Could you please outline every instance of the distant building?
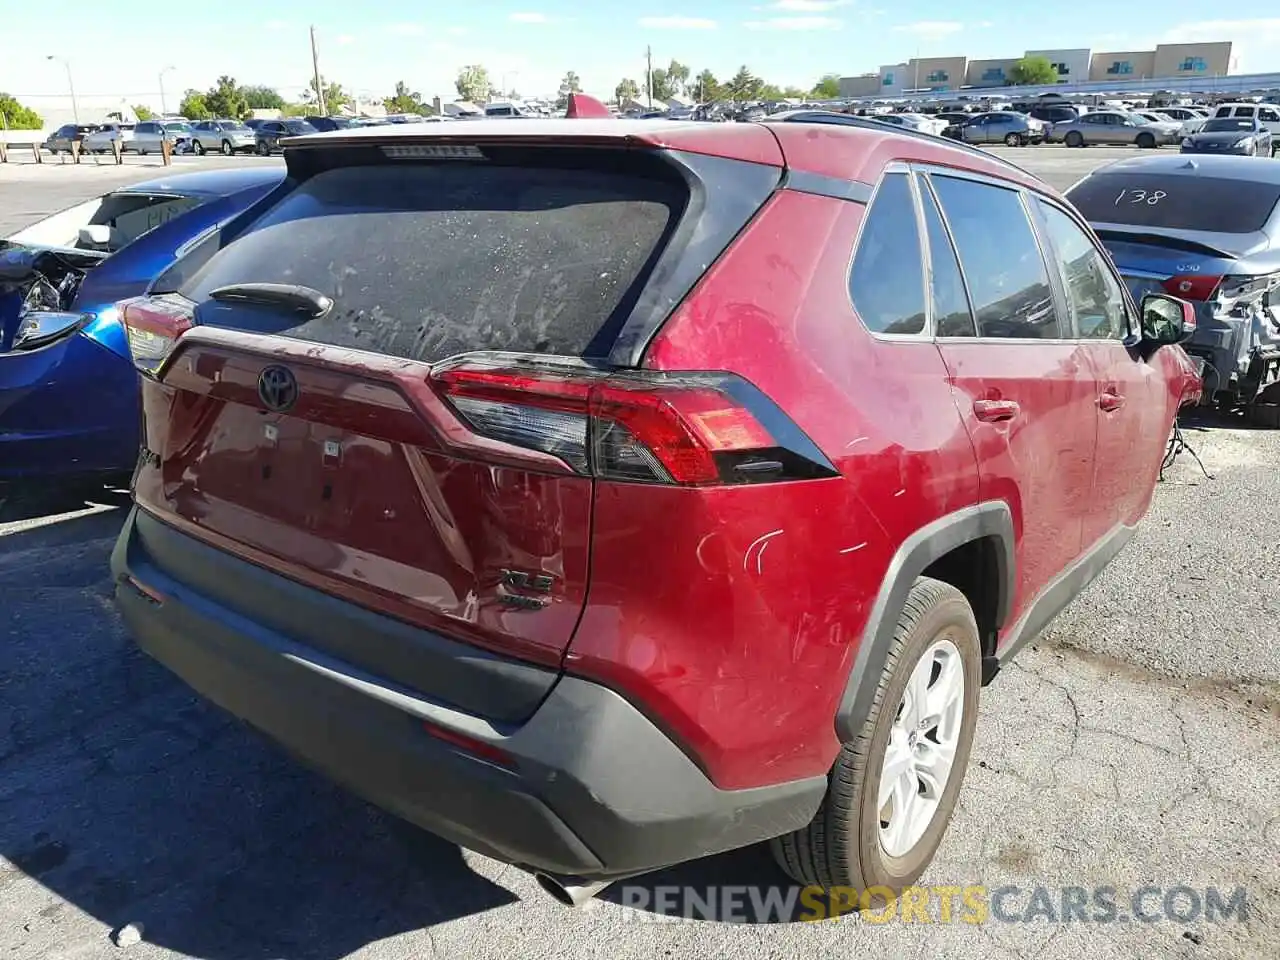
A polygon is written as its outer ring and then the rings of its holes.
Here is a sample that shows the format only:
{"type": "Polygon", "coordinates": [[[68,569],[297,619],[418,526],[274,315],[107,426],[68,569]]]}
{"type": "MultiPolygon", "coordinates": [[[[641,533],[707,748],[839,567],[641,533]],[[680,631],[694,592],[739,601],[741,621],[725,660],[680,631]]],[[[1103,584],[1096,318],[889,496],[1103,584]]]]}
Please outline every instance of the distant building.
{"type": "Polygon", "coordinates": [[[907,89],[943,91],[959,89],[966,84],[967,57],[953,57],[912,58],[908,63],[907,75],[904,79],[907,89]]]}
{"type": "Polygon", "coordinates": [[[1065,49],[1063,50],[1029,50],[1024,53],[1025,58],[1040,57],[1048,60],[1054,67],[1057,73],[1057,82],[1062,83],[1080,82],[1089,79],[1091,64],[1091,51],[1087,49],[1065,49]]]}
{"type": "Polygon", "coordinates": [[[1161,78],[1210,77],[1227,75],[1230,71],[1232,60],[1232,44],[1227,42],[1163,44],[1156,47],[1154,59],[1154,76],[1161,78]]]}
{"type": "Polygon", "coordinates": [[[870,73],[849,77],[843,77],[839,79],[839,97],[846,98],[872,96],[879,95],[882,91],[882,76],[878,73],[870,73]]]}
{"type": "Polygon", "coordinates": [[[907,79],[910,69],[908,63],[900,63],[879,67],[880,86],[879,95],[889,97],[898,95],[905,91],[909,86],[907,79]]]}
{"type": "Polygon", "coordinates": [[[1155,51],[1131,51],[1127,52],[1109,52],[1092,54],[1088,80],[1098,82],[1121,80],[1140,80],[1155,77],[1155,51]]]}
{"type": "Polygon", "coordinates": [[[1018,63],[1018,58],[1006,58],[1002,59],[969,60],[966,72],[966,85],[976,87],[997,87],[1007,85],[1011,82],[1011,72],[1014,64],[1018,63]]]}

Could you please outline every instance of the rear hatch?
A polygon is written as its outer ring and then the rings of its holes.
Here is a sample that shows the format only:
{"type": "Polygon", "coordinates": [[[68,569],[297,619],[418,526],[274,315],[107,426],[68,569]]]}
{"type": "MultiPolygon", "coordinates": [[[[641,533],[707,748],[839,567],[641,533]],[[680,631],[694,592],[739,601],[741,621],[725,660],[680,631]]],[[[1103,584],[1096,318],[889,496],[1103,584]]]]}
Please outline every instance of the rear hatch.
{"type": "Polygon", "coordinates": [[[140,507],[223,549],[331,594],[450,637],[547,665],[558,665],[580,615],[587,588],[594,480],[578,461],[588,443],[583,422],[551,394],[537,408],[504,404],[483,371],[545,360],[576,376],[600,374],[637,359],[644,342],[771,193],[780,178],[780,167],[660,150],[516,144],[415,145],[398,136],[392,146],[323,144],[288,151],[293,190],[192,252],[124,313],[136,361],[143,370],[147,449],[135,483],[140,507]],[[467,396],[446,397],[461,371],[471,378],[467,396]],[[170,346],[152,331],[182,332],[170,346]]]}

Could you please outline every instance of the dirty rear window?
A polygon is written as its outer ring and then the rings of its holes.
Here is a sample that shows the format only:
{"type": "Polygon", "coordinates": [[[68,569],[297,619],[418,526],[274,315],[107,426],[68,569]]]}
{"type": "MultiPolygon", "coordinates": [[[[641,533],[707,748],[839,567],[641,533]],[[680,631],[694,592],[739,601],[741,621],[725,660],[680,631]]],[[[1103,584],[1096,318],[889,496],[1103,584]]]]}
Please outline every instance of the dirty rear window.
{"type": "Polygon", "coordinates": [[[1067,197],[1087,220],[1094,224],[1108,223],[1179,230],[1232,233],[1250,233],[1263,229],[1280,197],[1280,185],[1243,179],[1161,174],[1115,173],[1094,175],[1083,180],[1067,193],[1067,197]]]}
{"type": "Polygon", "coordinates": [[[687,199],[683,186],[669,181],[601,170],[453,163],[341,167],[315,174],[268,212],[247,232],[214,255],[179,291],[200,305],[219,286],[250,282],[301,284],[330,296],[336,304],[325,316],[300,322],[283,311],[246,307],[200,310],[200,322],[230,326],[430,362],[471,350],[500,350],[588,356],[605,355],[670,225],[687,199]]]}

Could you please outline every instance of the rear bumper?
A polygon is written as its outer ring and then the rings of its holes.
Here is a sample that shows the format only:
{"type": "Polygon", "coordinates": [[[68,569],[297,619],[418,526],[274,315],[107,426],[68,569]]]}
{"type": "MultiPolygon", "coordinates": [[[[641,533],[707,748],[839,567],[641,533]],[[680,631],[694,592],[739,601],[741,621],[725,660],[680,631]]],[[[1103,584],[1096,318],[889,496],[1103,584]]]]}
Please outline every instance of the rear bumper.
{"type": "MultiPolygon", "coordinates": [[[[170,576],[153,561],[138,525],[166,526],[134,508],[111,557],[117,605],[140,646],[205,697],[267,734],[295,756],[376,804],[451,841],[528,869],[599,879],[625,876],[749,844],[793,830],[811,820],[826,789],[825,777],[742,791],[717,790],[698,767],[635,707],[607,688],[573,677],[560,677],[529,719],[517,724],[494,723],[388,682],[307,645],[306,641],[249,619],[170,576]],[[499,750],[506,763],[484,758],[427,732],[423,725],[499,750]]],[[[210,549],[168,527],[165,535],[187,539],[195,551],[210,549]]],[[[270,581],[276,575],[251,568],[270,581]]]]}

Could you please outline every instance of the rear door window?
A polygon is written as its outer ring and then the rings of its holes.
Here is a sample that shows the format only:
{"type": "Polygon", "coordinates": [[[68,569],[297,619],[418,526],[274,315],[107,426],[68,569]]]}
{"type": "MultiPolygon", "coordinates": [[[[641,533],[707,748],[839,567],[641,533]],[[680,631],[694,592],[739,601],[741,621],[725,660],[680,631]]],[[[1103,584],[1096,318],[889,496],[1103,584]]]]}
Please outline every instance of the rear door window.
{"type": "Polygon", "coordinates": [[[1069,335],[1060,322],[1043,256],[1018,191],[943,174],[930,176],[944,214],[951,229],[972,300],[979,336],[1024,339],[1056,339],[1069,335]]]}
{"type": "Polygon", "coordinates": [[[1107,265],[1101,253],[1083,230],[1067,214],[1050,204],[1037,200],[1056,253],[1068,300],[1074,316],[1078,335],[1087,339],[1122,339],[1128,331],[1123,290],[1107,265]]]}
{"type": "Polygon", "coordinates": [[[922,177],[919,183],[929,251],[931,308],[936,337],[972,337],[976,332],[972,312],[959,263],[952,243],[927,181],[922,177]]]}
{"type": "Polygon", "coordinates": [[[921,246],[912,191],[907,175],[895,173],[886,176],[877,191],[862,229],[850,276],[850,294],[859,317],[871,332],[887,334],[919,334],[924,330],[926,319],[925,285],[921,246]]]}
{"type": "Polygon", "coordinates": [[[604,356],[635,301],[668,230],[687,202],[687,188],[678,181],[609,170],[468,164],[385,164],[333,168],[310,177],[196,272],[178,291],[199,305],[219,286],[251,282],[298,284],[332,297],[335,306],[323,317],[302,321],[284,312],[238,306],[233,310],[201,309],[200,321],[298,338],[429,362],[472,350],[503,350],[565,355],[604,356]]]}
{"type": "Polygon", "coordinates": [[[1280,199],[1280,184],[1248,180],[1171,174],[1101,173],[1082,180],[1068,192],[1067,198],[1093,226],[1105,223],[1142,227],[1226,233],[1252,233],[1263,229],[1280,199]]]}

